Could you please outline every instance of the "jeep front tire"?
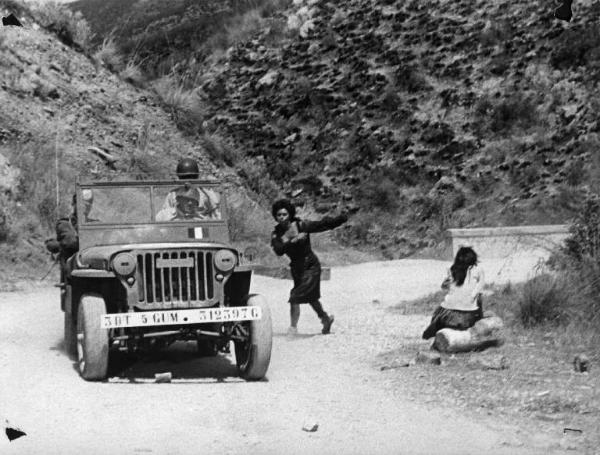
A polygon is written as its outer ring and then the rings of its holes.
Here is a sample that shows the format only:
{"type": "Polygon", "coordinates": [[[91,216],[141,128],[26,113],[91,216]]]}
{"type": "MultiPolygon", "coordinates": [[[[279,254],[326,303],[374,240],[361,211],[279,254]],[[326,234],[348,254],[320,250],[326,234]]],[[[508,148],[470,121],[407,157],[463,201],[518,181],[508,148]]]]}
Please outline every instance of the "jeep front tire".
{"type": "Polygon", "coordinates": [[[247,305],[260,307],[262,314],[261,319],[247,322],[244,325],[248,332],[248,338],[244,341],[235,341],[235,353],[237,366],[241,377],[247,380],[259,380],[264,377],[269,367],[272,347],[272,326],[270,309],[264,297],[257,295],[253,295],[248,298],[247,305]]]}
{"type": "Polygon", "coordinates": [[[101,328],[101,317],[106,314],[106,306],[103,298],[98,296],[84,295],[81,299],[77,315],[77,344],[78,366],[80,374],[85,380],[102,380],[106,378],[107,374],[109,351],[109,343],[108,330],[101,328]]]}

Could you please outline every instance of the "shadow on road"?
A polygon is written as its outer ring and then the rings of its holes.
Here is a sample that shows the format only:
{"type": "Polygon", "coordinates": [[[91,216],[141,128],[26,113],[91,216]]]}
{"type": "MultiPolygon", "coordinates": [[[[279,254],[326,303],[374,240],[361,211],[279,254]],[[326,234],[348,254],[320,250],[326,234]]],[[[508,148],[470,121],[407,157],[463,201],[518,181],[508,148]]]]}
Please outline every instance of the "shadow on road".
{"type": "Polygon", "coordinates": [[[280,337],[285,338],[291,341],[305,339],[310,338],[322,335],[319,333],[314,333],[310,334],[306,333],[299,333],[294,335],[290,335],[285,332],[275,332],[274,334],[273,332],[273,337],[280,337]]]}
{"type": "MultiPolygon", "coordinates": [[[[170,372],[172,379],[198,380],[200,382],[226,382],[240,381],[234,355],[220,353],[213,357],[198,357],[196,342],[177,342],[167,348],[155,351],[133,355],[118,351],[112,351],[109,358],[108,377],[132,382],[153,382],[156,374],[170,372]]],[[[60,351],[67,356],[62,340],[48,349],[55,351],[60,351]]],[[[78,373],[77,359],[69,356],[73,362],[72,367],[78,373]]]]}
{"type": "Polygon", "coordinates": [[[109,364],[109,377],[116,377],[143,379],[154,379],[155,374],[170,372],[173,379],[213,379],[218,382],[225,379],[238,376],[237,367],[234,360],[230,354],[219,354],[213,357],[198,357],[196,342],[178,342],[165,349],[133,357],[119,352],[114,353],[109,364]]]}

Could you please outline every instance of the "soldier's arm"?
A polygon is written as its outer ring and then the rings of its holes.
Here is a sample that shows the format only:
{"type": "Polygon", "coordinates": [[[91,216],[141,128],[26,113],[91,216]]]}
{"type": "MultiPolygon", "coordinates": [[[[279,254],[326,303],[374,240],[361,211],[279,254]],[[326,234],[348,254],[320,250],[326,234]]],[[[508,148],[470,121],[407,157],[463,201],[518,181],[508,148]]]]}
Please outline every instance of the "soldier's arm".
{"type": "Polygon", "coordinates": [[[77,251],[79,247],[78,240],[78,235],[75,229],[71,223],[68,219],[62,219],[57,222],[56,227],[57,240],[61,250],[65,251],[68,254],[72,254],[77,251]]]}

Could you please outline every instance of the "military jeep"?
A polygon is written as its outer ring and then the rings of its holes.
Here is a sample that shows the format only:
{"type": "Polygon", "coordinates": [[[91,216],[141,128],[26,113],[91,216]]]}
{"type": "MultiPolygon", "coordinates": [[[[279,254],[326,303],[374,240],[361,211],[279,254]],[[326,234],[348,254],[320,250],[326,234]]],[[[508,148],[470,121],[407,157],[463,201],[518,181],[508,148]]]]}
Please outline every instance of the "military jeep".
{"type": "Polygon", "coordinates": [[[80,374],[85,380],[101,380],[107,377],[109,358],[116,350],[135,352],[184,340],[197,342],[199,356],[214,356],[221,352],[228,352],[232,340],[239,375],[247,380],[259,380],[265,376],[270,362],[272,335],[270,310],[263,296],[250,294],[252,266],[243,253],[229,245],[226,202],[220,184],[210,181],[178,180],[174,181],[78,182],[76,190],[77,227],[79,238],[79,251],[69,258],[62,282],[61,307],[64,312],[64,336],[67,353],[76,357],[80,374]]]}

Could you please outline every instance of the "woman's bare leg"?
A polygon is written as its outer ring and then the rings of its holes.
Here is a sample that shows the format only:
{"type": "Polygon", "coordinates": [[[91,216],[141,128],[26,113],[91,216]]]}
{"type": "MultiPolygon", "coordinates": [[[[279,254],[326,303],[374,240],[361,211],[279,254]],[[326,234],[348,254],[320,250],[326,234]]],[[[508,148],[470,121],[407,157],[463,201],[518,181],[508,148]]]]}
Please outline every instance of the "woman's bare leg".
{"type": "Polygon", "coordinates": [[[300,305],[298,304],[290,304],[290,313],[291,327],[296,328],[299,321],[300,313],[300,305]]]}

